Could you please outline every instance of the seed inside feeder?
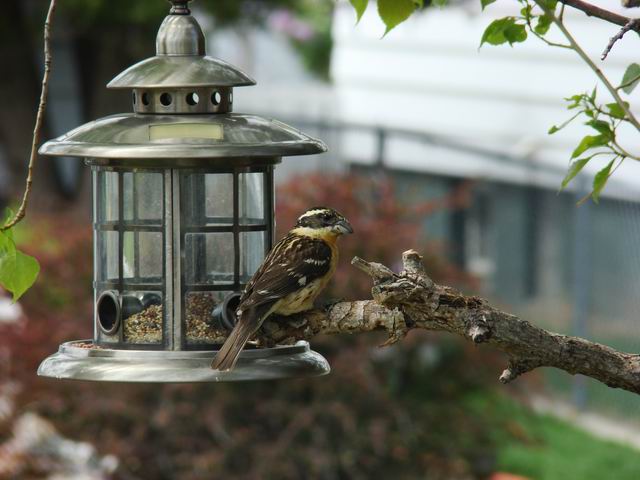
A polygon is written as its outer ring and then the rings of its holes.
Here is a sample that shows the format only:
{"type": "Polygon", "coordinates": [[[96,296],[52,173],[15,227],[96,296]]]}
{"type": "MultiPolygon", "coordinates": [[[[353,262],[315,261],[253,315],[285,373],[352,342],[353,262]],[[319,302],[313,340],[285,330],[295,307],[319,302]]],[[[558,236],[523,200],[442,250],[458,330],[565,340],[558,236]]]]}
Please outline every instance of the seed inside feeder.
{"type": "MultiPolygon", "coordinates": [[[[205,343],[212,344],[224,342],[228,332],[213,323],[212,314],[214,308],[220,301],[211,293],[192,293],[187,295],[185,300],[186,338],[189,343],[205,343]]],[[[163,311],[161,305],[152,305],[142,311],[127,318],[124,322],[124,336],[126,341],[133,343],[160,343],[162,339],[162,321],[163,311]]]]}
{"type": "Polygon", "coordinates": [[[141,311],[131,316],[124,321],[124,337],[126,341],[133,343],[160,343],[162,340],[162,306],[158,305],[152,305],[141,311]]]}
{"type": "Polygon", "coordinates": [[[187,341],[191,343],[223,343],[228,332],[213,323],[212,313],[217,304],[221,302],[223,298],[216,298],[213,293],[191,293],[186,296],[186,317],[187,341]]]}

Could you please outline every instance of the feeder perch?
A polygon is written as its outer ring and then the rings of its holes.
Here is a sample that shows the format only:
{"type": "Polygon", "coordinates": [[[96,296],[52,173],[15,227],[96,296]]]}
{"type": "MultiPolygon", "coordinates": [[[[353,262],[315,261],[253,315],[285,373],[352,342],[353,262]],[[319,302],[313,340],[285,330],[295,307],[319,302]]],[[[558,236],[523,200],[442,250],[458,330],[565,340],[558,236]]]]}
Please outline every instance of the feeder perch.
{"type": "Polygon", "coordinates": [[[93,121],[44,144],[39,150],[42,155],[83,157],[92,170],[94,250],[94,339],[63,343],[58,352],[44,360],[37,371],[40,376],[84,380],[138,382],[192,382],[254,380],[323,375],[329,372],[329,364],[305,342],[271,348],[246,347],[235,369],[229,372],[211,371],[210,362],[234,324],[239,295],[272,246],[274,238],[274,167],[284,156],[314,154],[326,151],[325,144],[283,123],[253,115],[232,113],[234,87],[254,85],[254,80],[230,64],[205,55],[205,39],[199,24],[190,14],[187,0],[172,0],[172,10],[161,25],[156,40],[157,55],[128,68],[109,83],[107,88],[132,90],[133,113],[119,114],[93,121]]]}

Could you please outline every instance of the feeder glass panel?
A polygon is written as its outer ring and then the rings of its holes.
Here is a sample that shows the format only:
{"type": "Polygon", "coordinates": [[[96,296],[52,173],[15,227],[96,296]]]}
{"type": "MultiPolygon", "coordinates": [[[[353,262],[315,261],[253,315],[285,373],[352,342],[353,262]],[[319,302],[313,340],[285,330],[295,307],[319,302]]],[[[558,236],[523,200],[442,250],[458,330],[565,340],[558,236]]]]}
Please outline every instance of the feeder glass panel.
{"type": "Polygon", "coordinates": [[[181,171],[180,179],[181,264],[181,273],[183,297],[182,310],[187,344],[218,343],[225,332],[215,322],[213,311],[231,293],[241,291],[262,262],[270,240],[271,222],[265,218],[265,201],[271,201],[264,193],[270,186],[272,171],[270,167],[238,168],[231,171],[209,172],[181,171]]]}
{"type": "Polygon", "coordinates": [[[189,233],[185,235],[184,275],[187,287],[228,284],[232,286],[234,282],[234,237],[232,232],[217,232],[213,233],[189,233]]]}
{"type": "Polygon", "coordinates": [[[260,225],[265,223],[264,210],[264,178],[265,174],[261,172],[249,172],[239,174],[239,221],[241,225],[260,225]]]}
{"type": "Polygon", "coordinates": [[[158,225],[162,223],[163,207],[163,175],[160,173],[125,172],[123,175],[124,205],[124,220],[128,222],[147,224],[154,224],[158,225]]]}
{"type": "Polygon", "coordinates": [[[265,232],[261,231],[250,231],[246,232],[240,232],[240,283],[245,284],[249,281],[264,259],[266,243],[265,238],[265,232]]]}
{"type": "Polygon", "coordinates": [[[204,178],[205,211],[206,223],[216,223],[233,224],[233,174],[227,173],[225,174],[205,174],[200,176],[204,178]]]}
{"type": "Polygon", "coordinates": [[[119,279],[119,236],[117,231],[95,231],[97,249],[95,259],[96,259],[95,280],[98,282],[113,283],[117,283],[119,279]]]}
{"type": "Polygon", "coordinates": [[[107,343],[132,344],[161,344],[163,340],[164,254],[164,193],[162,172],[141,170],[131,171],[108,171],[95,168],[94,173],[94,213],[96,273],[96,329],[98,341],[107,343]]]}
{"type": "Polygon", "coordinates": [[[119,198],[118,173],[111,171],[98,171],[96,174],[96,180],[95,185],[97,192],[95,201],[96,209],[96,217],[99,222],[117,221],[119,217],[119,198]]]}

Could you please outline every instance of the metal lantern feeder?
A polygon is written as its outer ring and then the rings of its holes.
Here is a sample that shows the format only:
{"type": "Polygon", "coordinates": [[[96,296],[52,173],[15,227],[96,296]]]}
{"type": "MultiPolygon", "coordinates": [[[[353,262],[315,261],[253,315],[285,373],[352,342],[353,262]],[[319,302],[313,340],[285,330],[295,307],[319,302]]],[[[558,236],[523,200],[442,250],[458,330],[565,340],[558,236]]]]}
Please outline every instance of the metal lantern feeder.
{"type": "Polygon", "coordinates": [[[274,167],[283,156],[322,153],[326,145],[282,123],[253,115],[233,114],[233,87],[255,85],[251,78],[229,64],[206,55],[203,31],[187,9],[188,0],[172,0],[173,7],[159,29],[156,43],[157,55],[128,68],[109,83],[108,88],[132,90],[134,113],[114,115],[91,122],[44,144],[39,151],[44,155],[84,157],[92,169],[94,248],[94,339],[62,343],[59,351],[42,362],[37,374],[48,377],[105,381],[154,382],[186,382],[265,379],[327,374],[329,364],[304,341],[292,346],[245,349],[236,368],[228,373],[211,370],[210,361],[232,326],[240,292],[272,246],[274,225],[274,167]]]}

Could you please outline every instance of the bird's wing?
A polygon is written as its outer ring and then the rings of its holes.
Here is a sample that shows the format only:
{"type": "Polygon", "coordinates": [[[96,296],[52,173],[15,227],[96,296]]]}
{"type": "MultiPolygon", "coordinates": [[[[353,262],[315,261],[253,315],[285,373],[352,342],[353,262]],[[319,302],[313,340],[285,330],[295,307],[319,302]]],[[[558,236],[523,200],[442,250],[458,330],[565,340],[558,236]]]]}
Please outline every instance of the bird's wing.
{"type": "Polygon", "coordinates": [[[237,311],[239,319],[233,330],[214,358],[211,368],[221,370],[229,370],[233,368],[245,344],[261,324],[266,314],[277,301],[290,294],[303,289],[311,282],[328,274],[331,268],[332,250],[323,240],[293,234],[289,234],[272,249],[261,266],[248,284],[241,298],[237,311]]]}
{"type": "Polygon", "coordinates": [[[326,275],[331,268],[332,250],[323,240],[293,234],[289,234],[280,241],[270,252],[261,266],[248,284],[240,301],[239,310],[244,311],[268,303],[272,303],[292,293],[302,289],[311,282],[326,275]]]}

